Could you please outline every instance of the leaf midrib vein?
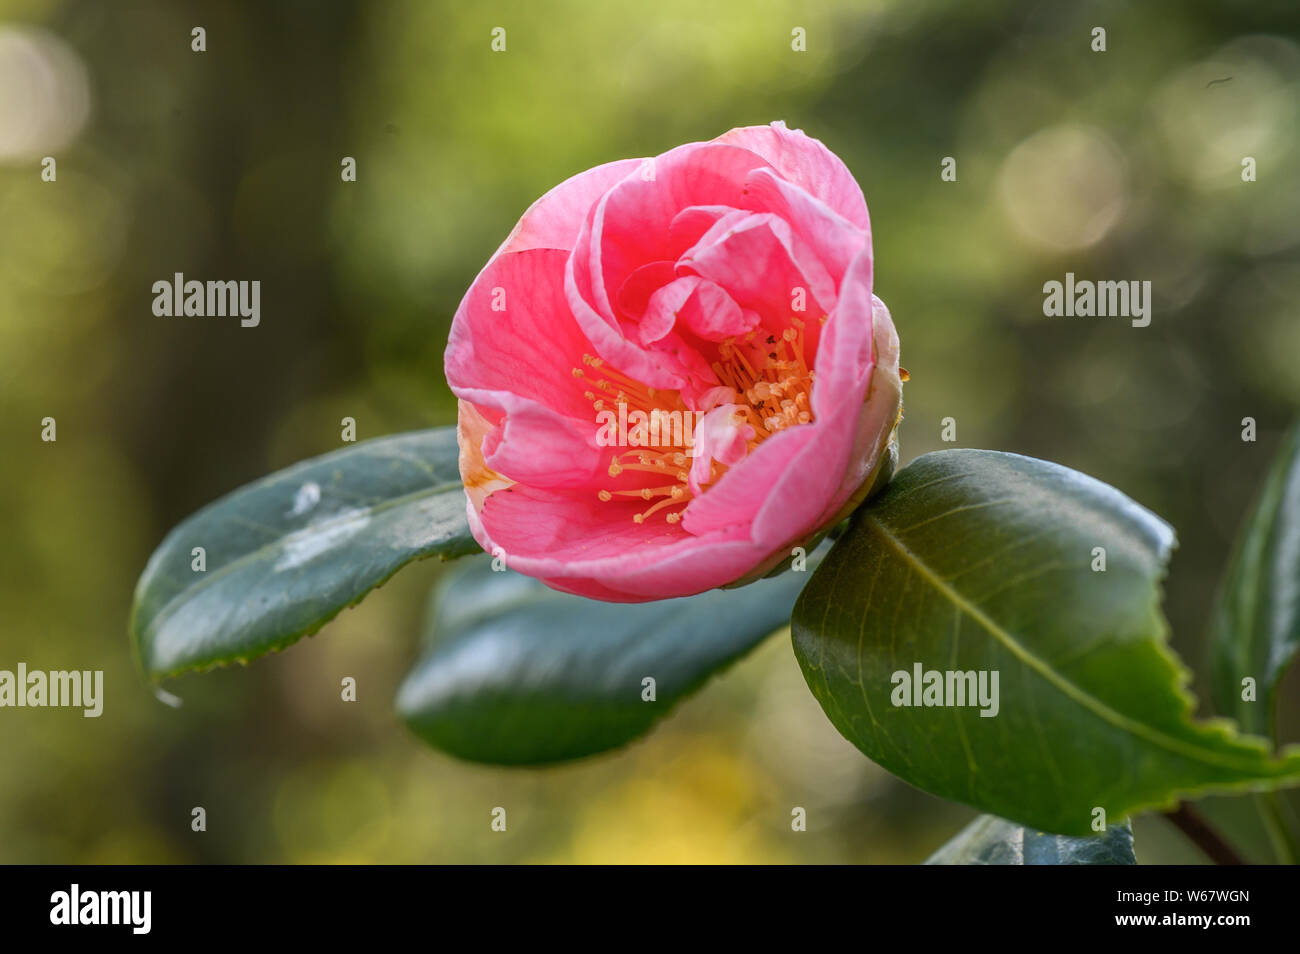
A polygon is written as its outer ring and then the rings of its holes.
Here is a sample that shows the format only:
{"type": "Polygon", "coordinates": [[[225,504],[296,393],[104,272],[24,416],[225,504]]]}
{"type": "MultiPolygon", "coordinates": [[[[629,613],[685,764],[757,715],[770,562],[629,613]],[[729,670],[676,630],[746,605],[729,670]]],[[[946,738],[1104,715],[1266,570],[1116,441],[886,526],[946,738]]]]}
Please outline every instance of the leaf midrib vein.
{"type": "Polygon", "coordinates": [[[878,516],[868,513],[867,519],[896,550],[947,599],[969,615],[1023,663],[1088,711],[1119,729],[1174,753],[1204,763],[1247,773],[1253,777],[1259,775],[1258,766],[1243,767],[1244,763],[1228,757],[1219,757],[1199,746],[1174,738],[1123,715],[1056,672],[1045,662],[1027,649],[1010,633],[1001,627],[977,606],[970,602],[938,575],[883,524],[878,516]]]}

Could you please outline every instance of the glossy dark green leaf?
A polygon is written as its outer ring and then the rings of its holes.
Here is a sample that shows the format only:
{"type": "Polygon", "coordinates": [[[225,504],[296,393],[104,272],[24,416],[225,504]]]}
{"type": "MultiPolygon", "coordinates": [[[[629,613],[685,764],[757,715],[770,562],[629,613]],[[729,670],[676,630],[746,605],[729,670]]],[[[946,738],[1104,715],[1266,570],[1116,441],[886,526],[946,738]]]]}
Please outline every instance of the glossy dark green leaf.
{"type": "Polygon", "coordinates": [[[1216,699],[1221,711],[1236,718],[1245,730],[1271,735],[1274,694],[1279,680],[1300,649],[1300,423],[1285,438],[1252,512],[1238,538],[1212,621],[1216,699]],[[1254,679],[1254,700],[1243,699],[1243,679],[1254,679]]]}
{"type": "Polygon", "coordinates": [[[1087,836],[1099,808],[1111,825],[1142,809],[1171,806],[1182,795],[1294,784],[1300,774],[1300,750],[1274,761],[1262,739],[1237,736],[1229,722],[1195,723],[1186,670],[1166,644],[1167,627],[1159,608],[1161,582],[1175,537],[1167,524],[1114,489],[1064,467],[1015,455],[970,449],[924,455],[902,471],[878,499],[861,511],[804,590],[793,615],[794,648],[809,685],[837,729],[871,758],[919,788],[1044,831],[1087,836]],[[988,718],[953,690],[947,701],[964,705],[895,705],[896,673],[913,674],[917,665],[925,672],[961,672],[998,675],[998,714],[988,718]]]}
{"type": "Polygon", "coordinates": [[[926,865],[1136,865],[1131,826],[1126,822],[1110,826],[1100,835],[1075,837],[1045,833],[990,815],[982,815],[969,824],[925,861],[926,865]]]}
{"type": "Polygon", "coordinates": [[[717,590],[691,597],[638,604],[612,604],[559,593],[512,571],[492,572],[489,561],[461,568],[437,590],[431,607],[427,650],[399,690],[396,709],[414,731],[430,745],[466,760],[499,764],[524,765],[570,760],[617,747],[645,733],[679,701],[789,621],[791,607],[820,555],[811,555],[805,572],[795,570],[733,590],[717,590]],[[654,701],[646,701],[647,679],[654,679],[654,701]]]}
{"type": "Polygon", "coordinates": [[[316,630],[409,562],[433,555],[458,556],[478,550],[468,530],[464,492],[459,478],[455,430],[448,428],[375,439],[303,462],[241,488],[198,511],[171,531],[153,554],[137,585],[130,629],[133,644],[142,669],[154,679],[252,657],[281,648],[316,630]],[[202,548],[206,567],[196,571],[195,548],[202,548]]]}

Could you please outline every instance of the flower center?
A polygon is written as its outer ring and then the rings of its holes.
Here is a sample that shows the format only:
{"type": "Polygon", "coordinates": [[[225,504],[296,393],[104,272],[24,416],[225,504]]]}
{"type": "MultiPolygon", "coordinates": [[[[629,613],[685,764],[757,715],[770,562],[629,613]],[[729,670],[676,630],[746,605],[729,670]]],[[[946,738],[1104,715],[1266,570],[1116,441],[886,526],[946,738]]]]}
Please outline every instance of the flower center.
{"type": "MultiPolygon", "coordinates": [[[[616,454],[608,467],[609,477],[618,477],[627,472],[650,474],[663,478],[664,483],[630,489],[600,489],[598,495],[601,502],[637,498],[653,504],[631,517],[637,524],[664,510],[666,523],[676,524],[695,495],[690,483],[693,434],[689,428],[654,427],[659,421],[671,419],[678,422],[695,412],[687,407],[679,392],[648,387],[605,364],[601,358],[585,353],[582,368],[573,368],[573,377],[584,386],[584,396],[597,414],[625,405],[629,413],[639,410],[652,425],[651,433],[671,435],[654,449],[640,447],[616,454]]],[[[808,366],[805,350],[805,325],[794,317],[791,326],[778,335],[755,329],[740,337],[727,338],[717,344],[717,359],[710,364],[720,383],[734,392],[732,422],[737,427],[748,425],[753,436],[746,440],[747,454],[778,430],[812,422],[811,394],[815,371],[808,366]]],[[[728,468],[716,459],[709,459],[707,479],[696,479],[701,492],[717,481],[728,468]]]]}

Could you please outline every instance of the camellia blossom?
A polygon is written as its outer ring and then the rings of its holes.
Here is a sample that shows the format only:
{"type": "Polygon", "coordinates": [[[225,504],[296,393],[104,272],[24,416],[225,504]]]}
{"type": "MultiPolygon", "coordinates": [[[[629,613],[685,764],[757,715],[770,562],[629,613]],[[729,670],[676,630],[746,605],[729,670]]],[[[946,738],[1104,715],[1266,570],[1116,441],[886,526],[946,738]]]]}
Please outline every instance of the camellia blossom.
{"type": "Polygon", "coordinates": [[[653,159],[617,161],[591,169],[558,185],[532,205],[468,290],[454,318],[445,360],[448,383],[459,399],[460,466],[474,538],[513,569],[567,592],[611,601],[638,601],[687,595],[758,578],[842,519],[892,472],[901,399],[897,336],[887,309],[873,294],[873,260],[867,207],[861,190],[845,165],[818,140],[776,124],[733,130],[712,141],[682,145],[653,159]],[[614,416],[638,425],[611,441],[614,416]]]}

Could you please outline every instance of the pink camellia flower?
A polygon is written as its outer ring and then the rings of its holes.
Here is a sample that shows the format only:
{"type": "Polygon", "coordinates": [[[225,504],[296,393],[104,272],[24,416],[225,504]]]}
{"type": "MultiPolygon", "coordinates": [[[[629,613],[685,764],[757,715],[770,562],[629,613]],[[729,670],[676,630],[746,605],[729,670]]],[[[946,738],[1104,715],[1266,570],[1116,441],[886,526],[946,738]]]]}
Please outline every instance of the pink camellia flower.
{"type": "Polygon", "coordinates": [[[682,145],[651,160],[623,160],[593,168],[560,184],[532,205],[468,290],[454,318],[446,358],[447,381],[459,399],[460,466],[474,538],[512,568],[568,592],[605,600],[630,602],[686,595],[758,578],[848,514],[892,469],[901,400],[897,336],[885,305],[872,294],[873,262],[866,202],[850,171],[821,142],[776,124],[735,129],[712,141],[682,145]]]}

